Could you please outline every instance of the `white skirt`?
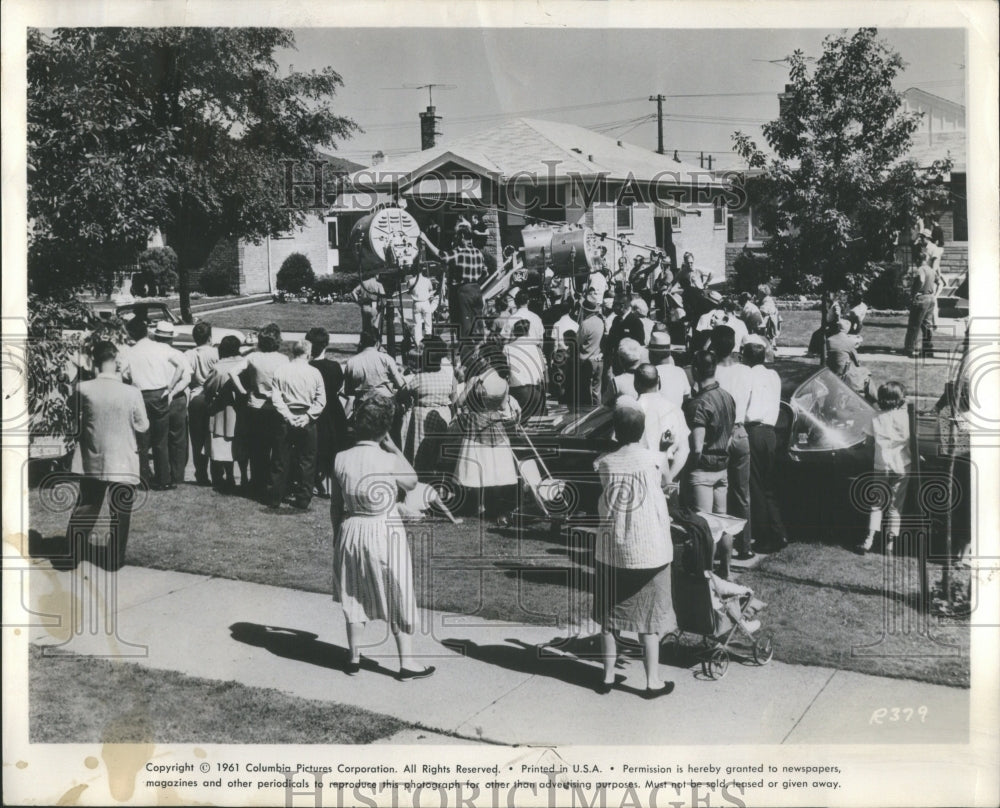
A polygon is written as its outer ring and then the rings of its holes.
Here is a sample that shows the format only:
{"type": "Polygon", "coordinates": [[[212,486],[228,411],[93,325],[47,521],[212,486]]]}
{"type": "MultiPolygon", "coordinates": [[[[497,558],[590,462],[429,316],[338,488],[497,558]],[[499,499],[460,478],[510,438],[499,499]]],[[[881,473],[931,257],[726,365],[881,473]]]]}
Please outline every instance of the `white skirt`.
{"type": "Polygon", "coordinates": [[[395,632],[413,633],[416,625],[417,611],[413,582],[412,562],[405,530],[397,511],[394,507],[387,515],[345,517],[335,541],[334,554],[333,598],[341,604],[348,622],[361,623],[379,619],[387,621],[395,632]]]}
{"type": "Polygon", "coordinates": [[[468,488],[480,488],[517,485],[518,480],[514,455],[510,445],[489,446],[466,437],[462,442],[455,473],[457,482],[462,486],[468,488]]]}

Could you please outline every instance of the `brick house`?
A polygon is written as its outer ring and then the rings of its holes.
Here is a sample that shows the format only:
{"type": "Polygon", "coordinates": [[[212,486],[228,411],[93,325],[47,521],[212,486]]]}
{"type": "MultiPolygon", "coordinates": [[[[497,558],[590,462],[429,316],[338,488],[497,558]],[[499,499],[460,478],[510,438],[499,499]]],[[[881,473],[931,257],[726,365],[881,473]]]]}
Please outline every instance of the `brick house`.
{"type": "Polygon", "coordinates": [[[520,229],[531,220],[540,220],[583,225],[605,235],[609,264],[616,267],[620,252],[619,238],[629,242],[623,250],[629,265],[634,256],[658,247],[678,258],[688,250],[695,254],[698,265],[721,276],[724,267],[726,238],[725,183],[708,171],[571,124],[521,118],[355,172],[348,179],[349,191],[341,194],[326,215],[338,223],[340,269],[351,270],[348,242],[351,226],[378,202],[402,198],[422,228],[434,223],[449,231],[459,215],[481,214],[490,234],[488,248],[497,255],[507,246],[521,247],[520,229]]]}

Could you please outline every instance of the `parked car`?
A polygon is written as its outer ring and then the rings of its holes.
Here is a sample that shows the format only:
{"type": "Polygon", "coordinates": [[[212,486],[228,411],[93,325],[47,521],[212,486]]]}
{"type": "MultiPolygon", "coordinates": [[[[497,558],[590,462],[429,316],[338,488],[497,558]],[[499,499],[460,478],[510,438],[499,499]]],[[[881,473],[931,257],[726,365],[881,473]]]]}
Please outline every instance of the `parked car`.
{"type": "MultiPolygon", "coordinates": [[[[162,302],[140,302],[117,305],[112,302],[106,304],[98,303],[93,305],[95,311],[102,317],[109,318],[114,315],[126,322],[137,316],[143,316],[151,327],[162,321],[170,322],[174,327],[175,338],[172,345],[182,351],[195,346],[192,334],[193,324],[184,323],[162,302]]],[[[213,326],[212,333],[212,345],[218,345],[225,336],[236,336],[240,341],[241,345],[246,343],[246,335],[239,330],[213,326]]]]}
{"type": "MultiPolygon", "coordinates": [[[[864,432],[877,410],[825,367],[804,381],[781,406],[776,428],[781,498],[790,515],[814,500],[838,507],[848,507],[852,479],[873,469],[873,442],[864,432]]],[[[593,468],[598,456],[614,448],[612,413],[607,407],[597,407],[576,418],[560,423],[553,419],[534,419],[525,431],[527,437],[514,430],[509,437],[518,460],[532,460],[536,449],[552,477],[568,482],[566,510],[575,514],[595,514],[602,489],[593,468]]],[[[935,413],[912,412],[911,428],[922,470],[932,470],[942,462],[938,455],[935,413]]],[[[812,518],[806,507],[805,519],[812,518]]]]}

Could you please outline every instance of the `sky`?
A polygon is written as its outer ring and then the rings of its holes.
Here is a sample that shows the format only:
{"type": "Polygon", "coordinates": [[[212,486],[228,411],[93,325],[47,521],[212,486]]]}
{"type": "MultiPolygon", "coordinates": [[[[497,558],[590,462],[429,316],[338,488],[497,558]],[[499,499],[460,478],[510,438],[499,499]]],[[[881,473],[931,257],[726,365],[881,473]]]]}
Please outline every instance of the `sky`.
{"type": "MultiPolygon", "coordinates": [[[[777,116],[778,96],[787,78],[787,65],[776,62],[799,48],[808,56],[820,56],[824,37],[840,31],[815,29],[583,29],[313,28],[295,30],[297,50],[278,53],[281,69],[309,70],[332,66],[345,80],[334,105],[337,112],[353,119],[366,131],[338,144],[337,154],[368,165],[374,152],[381,150],[389,157],[420,149],[419,114],[428,104],[428,90],[407,89],[403,86],[436,83],[456,86],[432,90],[444,139],[465,135],[520,115],[577,124],[655,150],[657,142],[656,109],[649,95],[665,94],[664,149],[691,163],[702,150],[732,162],[731,135],[737,128],[760,138],[760,124],[777,116]]],[[[910,29],[879,30],[908,65],[897,83],[899,90],[914,86],[960,103],[965,103],[965,33],[960,29],[910,29]]]]}

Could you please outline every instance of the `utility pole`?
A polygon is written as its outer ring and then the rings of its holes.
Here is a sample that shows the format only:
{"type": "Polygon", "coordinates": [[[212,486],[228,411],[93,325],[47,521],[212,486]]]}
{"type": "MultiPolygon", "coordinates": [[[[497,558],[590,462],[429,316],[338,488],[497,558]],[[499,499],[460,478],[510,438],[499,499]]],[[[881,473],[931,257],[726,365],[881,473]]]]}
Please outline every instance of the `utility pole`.
{"type": "Polygon", "coordinates": [[[663,104],[665,97],[662,93],[649,97],[649,101],[656,101],[657,105],[658,146],[657,151],[658,154],[664,154],[663,123],[663,104]]]}

